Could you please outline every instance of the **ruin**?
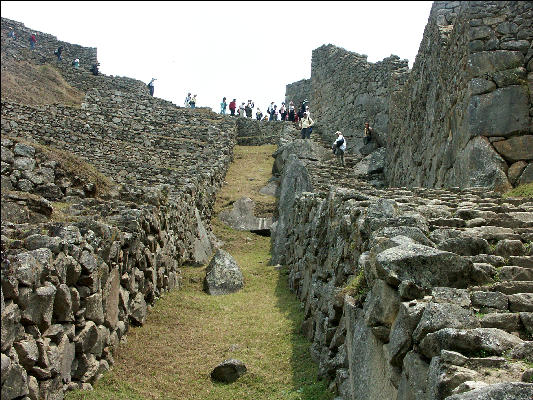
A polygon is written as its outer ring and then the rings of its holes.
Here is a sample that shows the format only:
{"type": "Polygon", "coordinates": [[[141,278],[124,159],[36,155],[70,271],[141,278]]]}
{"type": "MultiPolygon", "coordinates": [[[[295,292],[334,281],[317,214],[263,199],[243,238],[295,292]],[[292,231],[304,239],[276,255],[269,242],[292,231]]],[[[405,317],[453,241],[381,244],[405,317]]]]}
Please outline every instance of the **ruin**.
{"type": "Polygon", "coordinates": [[[533,387],[533,198],[502,197],[501,191],[532,181],[533,6],[532,2],[438,2],[434,4],[413,70],[395,55],[373,65],[363,56],[328,44],[313,51],[311,77],[287,86],[286,100],[309,99],[317,128],[312,141],[301,140],[290,122],[261,122],[219,115],[205,109],[185,109],[150,95],[145,83],[129,78],[90,74],[89,66],[97,60],[96,50],[58,41],[54,36],[39,32],[39,46],[30,53],[27,42],[9,42],[8,27],[24,38],[31,30],[15,20],[1,19],[2,68],[14,68],[21,58],[38,65],[49,63],[58,45],[82,62],[79,69],[58,62],[55,66],[69,85],[85,93],[80,107],[55,104],[29,105],[2,99],[2,246],[1,329],[2,399],[62,398],[66,389],[87,388],[114,364],[113,353],[131,325],[143,325],[149,308],[163,293],[180,287],[180,267],[187,264],[206,265],[217,247],[210,227],[215,197],[233,157],[234,145],[278,144],[272,173],[278,178],[278,204],[271,230],[272,263],[289,266],[289,284],[304,306],[303,334],[312,342],[310,358],[319,365],[319,378],[327,379],[339,399],[448,399],[495,398],[502,393],[517,399],[531,399],[533,387]],[[329,146],[338,128],[348,139],[347,168],[337,169],[329,146]],[[376,129],[375,148],[361,155],[363,122],[369,118],[376,129]]]}

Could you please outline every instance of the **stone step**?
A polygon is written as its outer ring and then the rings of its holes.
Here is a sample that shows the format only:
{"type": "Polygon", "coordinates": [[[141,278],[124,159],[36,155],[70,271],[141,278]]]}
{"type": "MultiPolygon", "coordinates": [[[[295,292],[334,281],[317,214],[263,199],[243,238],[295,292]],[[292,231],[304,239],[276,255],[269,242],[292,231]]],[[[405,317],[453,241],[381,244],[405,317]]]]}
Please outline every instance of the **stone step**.
{"type": "Polygon", "coordinates": [[[504,281],[533,281],[533,269],[528,268],[524,268],[517,266],[502,266],[498,271],[498,276],[499,280],[504,281]]]}

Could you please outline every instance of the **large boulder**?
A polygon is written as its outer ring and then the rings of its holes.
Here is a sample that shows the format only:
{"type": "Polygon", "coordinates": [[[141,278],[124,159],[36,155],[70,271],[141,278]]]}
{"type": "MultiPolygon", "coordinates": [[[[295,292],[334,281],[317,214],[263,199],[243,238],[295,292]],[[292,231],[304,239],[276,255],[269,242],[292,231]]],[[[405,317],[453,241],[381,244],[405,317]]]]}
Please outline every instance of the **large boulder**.
{"type": "Polygon", "coordinates": [[[385,250],[377,254],[371,253],[371,259],[365,268],[365,275],[370,282],[376,279],[381,279],[393,286],[398,286],[402,280],[410,280],[418,286],[427,289],[436,286],[445,286],[461,288],[465,288],[472,280],[473,263],[453,253],[438,250],[427,246],[406,242],[400,245],[385,250]]]}
{"type": "Polygon", "coordinates": [[[206,275],[204,281],[204,290],[211,295],[222,295],[235,292],[241,289],[244,285],[242,273],[232,256],[224,250],[219,249],[217,251],[206,269],[206,275]]]}
{"type": "Polygon", "coordinates": [[[219,214],[219,218],[233,229],[244,231],[252,231],[267,230],[271,228],[272,222],[272,217],[264,218],[259,218],[254,215],[254,208],[255,206],[254,201],[247,197],[243,197],[235,202],[231,210],[224,210],[219,214]]]}
{"type": "Polygon", "coordinates": [[[483,387],[463,393],[454,395],[447,397],[447,400],[530,400],[533,396],[533,384],[529,383],[511,382],[507,382],[503,383],[500,383],[483,387]]]}
{"type": "Polygon", "coordinates": [[[216,381],[227,383],[231,383],[237,380],[238,378],[246,373],[247,369],[245,365],[242,361],[235,359],[230,359],[224,361],[216,367],[214,369],[211,373],[211,378],[216,381]]]}
{"type": "Polygon", "coordinates": [[[286,251],[285,246],[287,242],[287,233],[288,221],[293,209],[296,197],[303,192],[313,192],[313,187],[310,176],[303,162],[297,158],[294,154],[290,154],[283,170],[281,181],[281,188],[278,203],[278,219],[272,228],[271,252],[272,256],[271,261],[271,265],[282,264],[285,262],[285,257],[286,251]]]}

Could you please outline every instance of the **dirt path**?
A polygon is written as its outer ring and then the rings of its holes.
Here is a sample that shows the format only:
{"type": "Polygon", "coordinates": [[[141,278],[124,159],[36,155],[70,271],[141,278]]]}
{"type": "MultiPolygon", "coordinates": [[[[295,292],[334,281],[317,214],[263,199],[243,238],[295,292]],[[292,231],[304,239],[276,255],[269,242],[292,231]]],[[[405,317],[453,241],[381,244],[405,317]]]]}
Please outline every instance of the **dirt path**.
{"type": "MultiPolygon", "coordinates": [[[[94,392],[75,392],[68,395],[67,399],[150,399],[213,400],[275,399],[286,400],[324,400],[333,398],[325,383],[316,381],[317,366],[310,361],[309,343],[299,332],[303,314],[300,303],[287,287],[287,270],[268,266],[270,238],[229,229],[216,219],[212,221],[215,235],[224,242],[223,248],[235,258],[244,275],[245,287],[240,292],[224,296],[210,296],[201,291],[205,268],[184,267],[182,271],[182,289],[163,296],[152,309],[143,327],[129,329],[127,344],[122,345],[116,356],[114,368],[95,384],[94,392]],[[248,369],[248,373],[231,385],[214,383],[210,379],[210,372],[219,363],[228,358],[242,359],[248,369]]],[[[274,146],[238,147],[235,151],[235,159],[226,177],[226,184],[218,195],[215,209],[219,211],[242,196],[248,196],[260,203],[262,210],[273,209],[274,197],[259,195],[259,189],[266,184],[272,167],[274,146]]]]}

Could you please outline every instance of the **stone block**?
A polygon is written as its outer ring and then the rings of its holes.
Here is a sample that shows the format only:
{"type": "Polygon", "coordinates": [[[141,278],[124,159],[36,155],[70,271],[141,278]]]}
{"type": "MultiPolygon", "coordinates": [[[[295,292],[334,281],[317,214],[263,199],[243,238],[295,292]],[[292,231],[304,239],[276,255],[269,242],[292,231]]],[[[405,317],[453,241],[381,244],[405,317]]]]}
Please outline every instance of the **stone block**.
{"type": "Polygon", "coordinates": [[[365,321],[368,326],[373,327],[380,325],[390,328],[397,314],[400,303],[400,298],[396,290],[381,280],[375,280],[371,290],[367,296],[364,307],[365,313],[365,321]]]}
{"type": "Polygon", "coordinates": [[[489,93],[471,97],[466,112],[466,130],[471,137],[478,136],[501,136],[508,137],[517,133],[524,133],[529,131],[530,125],[528,91],[527,86],[520,86],[516,85],[497,89],[489,93]]]}
{"type": "Polygon", "coordinates": [[[501,50],[495,51],[486,51],[470,54],[467,65],[469,74],[473,77],[482,77],[484,74],[523,66],[524,58],[523,54],[517,51],[501,50]]]}
{"type": "Polygon", "coordinates": [[[514,163],[518,161],[522,161],[533,160],[533,135],[522,135],[520,136],[514,136],[508,139],[496,142],[493,145],[500,155],[506,160],[511,163],[514,163]]]}

